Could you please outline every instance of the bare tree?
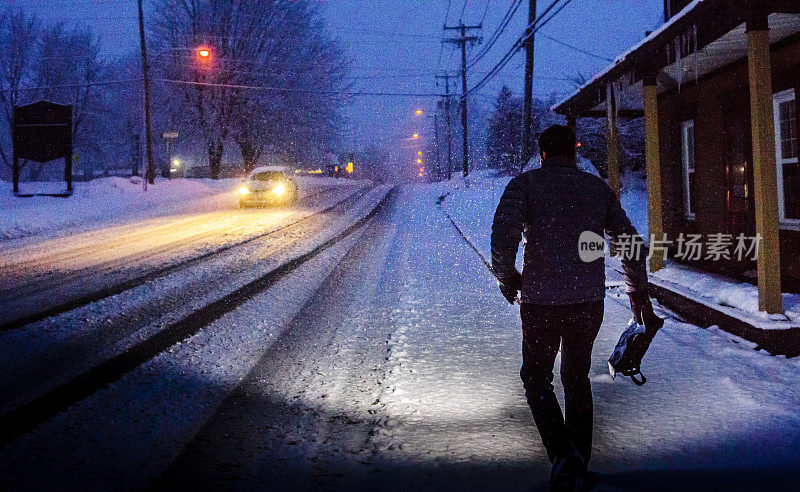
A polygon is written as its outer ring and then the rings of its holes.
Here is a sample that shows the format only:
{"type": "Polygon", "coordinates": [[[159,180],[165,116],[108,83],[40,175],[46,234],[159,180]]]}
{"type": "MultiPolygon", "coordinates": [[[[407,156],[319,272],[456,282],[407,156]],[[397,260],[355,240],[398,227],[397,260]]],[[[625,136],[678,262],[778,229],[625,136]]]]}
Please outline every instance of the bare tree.
{"type": "MultiPolygon", "coordinates": [[[[107,111],[107,88],[101,84],[108,80],[109,71],[107,66],[100,58],[100,47],[96,36],[87,28],[78,28],[70,31],[61,23],[41,30],[36,61],[32,68],[32,83],[36,88],[36,98],[73,106],[73,145],[77,152],[82,153],[86,159],[92,158],[100,162],[104,157],[104,150],[101,144],[103,129],[107,120],[111,116],[107,111]]],[[[36,179],[39,173],[31,173],[31,179],[36,179]]]]}
{"type": "Polygon", "coordinates": [[[158,73],[172,85],[170,90],[174,93],[173,110],[184,113],[184,123],[197,137],[198,142],[208,149],[210,176],[218,177],[226,142],[233,140],[239,148],[246,167],[251,169],[264,153],[297,160],[312,147],[327,147],[336,138],[346,63],[332,40],[326,37],[315,6],[310,1],[258,0],[163,0],[152,23],[154,50],[153,65],[158,73]],[[200,46],[209,49],[210,56],[202,60],[196,55],[200,46]]]}
{"type": "MultiPolygon", "coordinates": [[[[98,85],[108,78],[106,66],[100,59],[100,49],[96,37],[88,28],[68,29],[62,24],[42,27],[36,17],[8,11],[0,16],[0,104],[3,113],[2,124],[5,130],[0,138],[0,156],[7,167],[12,165],[11,146],[8,137],[14,107],[43,99],[73,106],[73,144],[76,151],[101,160],[103,152],[96,134],[105,127],[104,120],[109,117],[105,111],[107,94],[105,88],[98,85]]],[[[39,179],[44,167],[42,163],[28,164],[29,179],[39,179]]]]}
{"type": "Polygon", "coordinates": [[[5,165],[10,168],[12,164],[12,153],[10,137],[10,130],[12,122],[13,107],[30,102],[30,93],[20,89],[30,82],[32,68],[36,53],[39,30],[39,24],[35,17],[8,10],[0,14],[0,109],[2,116],[0,123],[0,157],[5,165]]]}

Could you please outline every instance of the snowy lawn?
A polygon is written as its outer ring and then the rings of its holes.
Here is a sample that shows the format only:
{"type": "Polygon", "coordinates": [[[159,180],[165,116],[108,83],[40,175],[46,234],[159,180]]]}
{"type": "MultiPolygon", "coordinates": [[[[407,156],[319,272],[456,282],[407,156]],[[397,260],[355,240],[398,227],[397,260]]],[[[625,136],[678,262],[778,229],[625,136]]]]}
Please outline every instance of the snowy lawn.
{"type": "MultiPolygon", "coordinates": [[[[235,178],[218,180],[206,179],[159,179],[143,193],[140,178],[107,177],[85,182],[75,182],[73,195],[67,198],[41,196],[27,197],[15,197],[11,190],[11,183],[0,182],[0,240],[5,241],[38,235],[58,233],[68,229],[84,229],[141,219],[177,214],[200,213],[238,207],[238,196],[236,190],[241,180],[235,178]]],[[[297,177],[301,195],[325,186],[364,184],[350,180],[309,177],[297,177]]],[[[22,192],[62,191],[63,183],[22,183],[22,192]],[[56,191],[54,185],[60,186],[56,191]]]]}

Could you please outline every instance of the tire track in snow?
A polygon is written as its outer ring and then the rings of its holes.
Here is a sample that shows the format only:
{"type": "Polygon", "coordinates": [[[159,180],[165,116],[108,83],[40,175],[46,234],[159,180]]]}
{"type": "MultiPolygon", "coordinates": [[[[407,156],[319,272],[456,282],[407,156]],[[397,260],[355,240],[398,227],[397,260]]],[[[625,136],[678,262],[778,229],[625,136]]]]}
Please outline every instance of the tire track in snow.
{"type": "MultiPolygon", "coordinates": [[[[149,281],[192,266],[235,248],[246,245],[275,234],[339,207],[360,199],[368,190],[362,189],[317,212],[309,214],[276,229],[190,257],[181,261],[152,269],[145,273],[77,297],[16,318],[9,316],[0,325],[0,331],[8,331],[93,303],[139,286],[149,281]]],[[[45,285],[49,293],[54,287],[67,286],[71,283],[89,283],[88,279],[95,277],[100,274],[114,272],[122,265],[143,261],[178,247],[194,244],[217,235],[220,227],[216,227],[205,233],[178,241],[174,244],[145,251],[67,274],[45,285]]],[[[5,289],[18,298],[37,286],[30,283],[26,289],[5,289]]]]}
{"type": "Polygon", "coordinates": [[[60,413],[70,406],[118,379],[135,368],[153,358],[176,343],[197,333],[211,323],[273,285],[300,266],[358,230],[381,209],[393,192],[389,191],[371,211],[342,232],[305,253],[273,269],[229,294],[195,311],[186,317],[133,346],[129,349],[95,366],[52,390],[25,404],[0,416],[0,443],[8,441],[60,413]]]}

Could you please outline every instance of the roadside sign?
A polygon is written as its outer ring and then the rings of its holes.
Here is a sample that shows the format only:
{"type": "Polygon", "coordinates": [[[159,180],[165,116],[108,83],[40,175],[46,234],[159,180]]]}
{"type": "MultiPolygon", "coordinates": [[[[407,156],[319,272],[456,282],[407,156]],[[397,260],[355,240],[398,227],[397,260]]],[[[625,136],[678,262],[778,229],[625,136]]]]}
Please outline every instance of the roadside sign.
{"type": "Polygon", "coordinates": [[[165,132],[162,134],[162,138],[167,139],[177,139],[179,135],[178,132],[165,132]]]}
{"type": "Polygon", "coordinates": [[[12,119],[13,165],[14,194],[19,194],[19,159],[41,162],[46,162],[59,158],[65,158],[65,181],[67,181],[67,194],[72,193],[72,106],[56,104],[48,101],[40,101],[29,105],[14,107],[12,119]]]}

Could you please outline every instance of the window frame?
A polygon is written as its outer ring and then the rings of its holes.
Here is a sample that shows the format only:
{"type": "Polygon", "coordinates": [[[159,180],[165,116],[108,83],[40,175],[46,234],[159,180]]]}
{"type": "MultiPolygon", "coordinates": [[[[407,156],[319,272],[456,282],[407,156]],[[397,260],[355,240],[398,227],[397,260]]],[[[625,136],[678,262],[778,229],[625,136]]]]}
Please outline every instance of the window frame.
{"type": "Polygon", "coordinates": [[[695,186],[696,184],[696,141],[695,120],[692,119],[681,122],[681,166],[683,181],[683,196],[684,218],[690,221],[694,221],[696,217],[694,206],[691,199],[690,174],[695,174],[695,186]],[[688,150],[688,131],[691,127],[692,133],[692,148],[688,150]],[[689,170],[689,151],[693,153],[692,159],[694,166],[689,170]]]}
{"type": "MultiPolygon", "coordinates": [[[[800,159],[797,157],[786,159],[782,157],[783,150],[782,146],[781,135],[780,105],[790,101],[794,101],[797,109],[796,89],[792,88],[773,94],[773,102],[775,141],[777,176],[779,223],[782,228],[800,230],[800,219],[786,218],[785,201],[785,191],[783,175],[783,167],[787,164],[791,164],[800,165],[800,159]]],[[[795,115],[796,122],[798,120],[797,113],[795,115]]]]}

